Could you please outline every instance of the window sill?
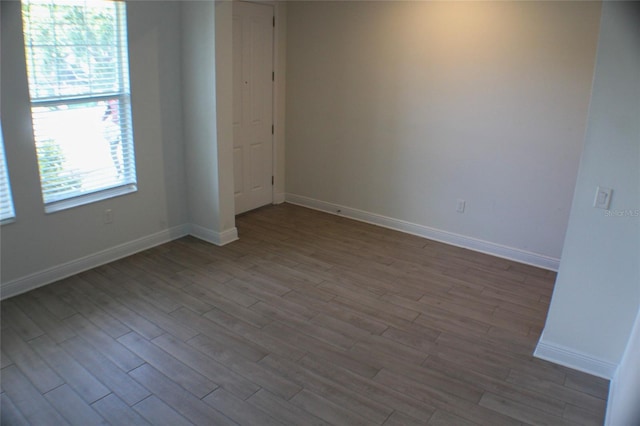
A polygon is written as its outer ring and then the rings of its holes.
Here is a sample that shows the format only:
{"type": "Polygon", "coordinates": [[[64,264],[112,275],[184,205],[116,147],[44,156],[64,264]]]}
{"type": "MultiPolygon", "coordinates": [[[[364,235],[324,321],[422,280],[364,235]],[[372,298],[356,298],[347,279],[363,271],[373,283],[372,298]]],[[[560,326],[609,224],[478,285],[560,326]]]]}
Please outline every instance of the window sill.
{"type": "Polygon", "coordinates": [[[127,185],[79,196],[64,200],[53,202],[45,205],[45,214],[53,213],[96,202],[124,195],[135,192],[137,192],[137,184],[127,184],[127,185]]]}
{"type": "Polygon", "coordinates": [[[7,219],[0,220],[0,225],[7,225],[15,222],[16,220],[15,216],[7,219]]]}

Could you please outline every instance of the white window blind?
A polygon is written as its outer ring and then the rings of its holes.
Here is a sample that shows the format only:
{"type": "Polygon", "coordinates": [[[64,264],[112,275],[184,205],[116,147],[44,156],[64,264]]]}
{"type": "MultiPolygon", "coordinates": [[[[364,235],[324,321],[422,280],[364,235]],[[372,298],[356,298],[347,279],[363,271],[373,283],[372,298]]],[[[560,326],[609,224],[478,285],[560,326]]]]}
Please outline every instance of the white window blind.
{"type": "Polygon", "coordinates": [[[1,123],[0,124],[0,222],[5,222],[9,221],[15,217],[15,215],[11,191],[6,162],[4,150],[4,144],[1,123]]]}
{"type": "Polygon", "coordinates": [[[22,5],[24,37],[33,125],[43,198],[46,211],[54,211],[135,190],[136,178],[130,97],[125,3],[118,1],[92,0],[23,0],[22,5]]]}

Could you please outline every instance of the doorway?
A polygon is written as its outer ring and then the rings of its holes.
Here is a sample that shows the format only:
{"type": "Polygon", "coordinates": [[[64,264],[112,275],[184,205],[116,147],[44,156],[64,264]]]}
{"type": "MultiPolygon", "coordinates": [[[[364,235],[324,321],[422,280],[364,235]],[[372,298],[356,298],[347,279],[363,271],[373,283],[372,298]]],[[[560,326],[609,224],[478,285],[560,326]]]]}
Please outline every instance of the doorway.
{"type": "Polygon", "coordinates": [[[274,10],[272,5],[243,2],[233,2],[233,150],[235,215],[272,203],[273,199],[273,68],[273,52],[274,10]]]}

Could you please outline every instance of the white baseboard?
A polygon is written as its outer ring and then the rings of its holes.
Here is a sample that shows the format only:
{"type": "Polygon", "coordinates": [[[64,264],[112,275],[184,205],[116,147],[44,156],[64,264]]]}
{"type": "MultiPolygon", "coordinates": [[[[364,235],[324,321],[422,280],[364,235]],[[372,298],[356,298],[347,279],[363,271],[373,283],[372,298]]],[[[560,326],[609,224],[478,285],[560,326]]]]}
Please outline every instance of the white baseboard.
{"type": "Polygon", "coordinates": [[[188,235],[190,227],[186,224],[175,227],[144,237],[62,264],[4,283],[1,287],[0,298],[3,299],[17,295],[54,282],[139,252],[170,241],[188,235]]]}
{"type": "Polygon", "coordinates": [[[226,230],[222,232],[217,232],[203,227],[198,225],[191,224],[190,234],[195,237],[202,240],[213,244],[218,246],[222,246],[232,242],[238,240],[238,232],[236,227],[226,230]]]}
{"type": "Polygon", "coordinates": [[[275,205],[284,203],[286,199],[285,195],[287,195],[284,193],[274,193],[273,198],[273,202],[271,203],[275,205]]]}
{"type": "Polygon", "coordinates": [[[286,201],[290,203],[329,213],[347,217],[356,220],[392,229],[475,251],[480,252],[553,271],[557,271],[559,266],[559,259],[506,246],[433,228],[352,208],[322,201],[298,195],[286,193],[286,201]]]}
{"type": "Polygon", "coordinates": [[[617,364],[612,363],[555,343],[543,342],[542,336],[534,353],[535,357],[561,365],[599,377],[607,379],[612,379],[617,368],[617,364]]]}

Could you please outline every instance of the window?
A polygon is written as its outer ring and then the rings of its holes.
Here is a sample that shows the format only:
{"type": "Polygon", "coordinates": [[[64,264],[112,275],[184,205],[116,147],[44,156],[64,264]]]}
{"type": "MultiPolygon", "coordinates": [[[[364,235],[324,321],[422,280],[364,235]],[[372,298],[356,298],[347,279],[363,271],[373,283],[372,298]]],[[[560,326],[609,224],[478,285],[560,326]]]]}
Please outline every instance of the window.
{"type": "Polygon", "coordinates": [[[129,86],[125,3],[121,1],[87,0],[25,0],[22,4],[24,38],[34,134],[40,174],[41,188],[46,211],[51,212],[130,192],[137,190],[129,86]]]}
{"type": "Polygon", "coordinates": [[[12,221],[15,216],[10,185],[4,151],[4,145],[1,124],[0,125],[0,223],[7,223],[12,221]]]}

